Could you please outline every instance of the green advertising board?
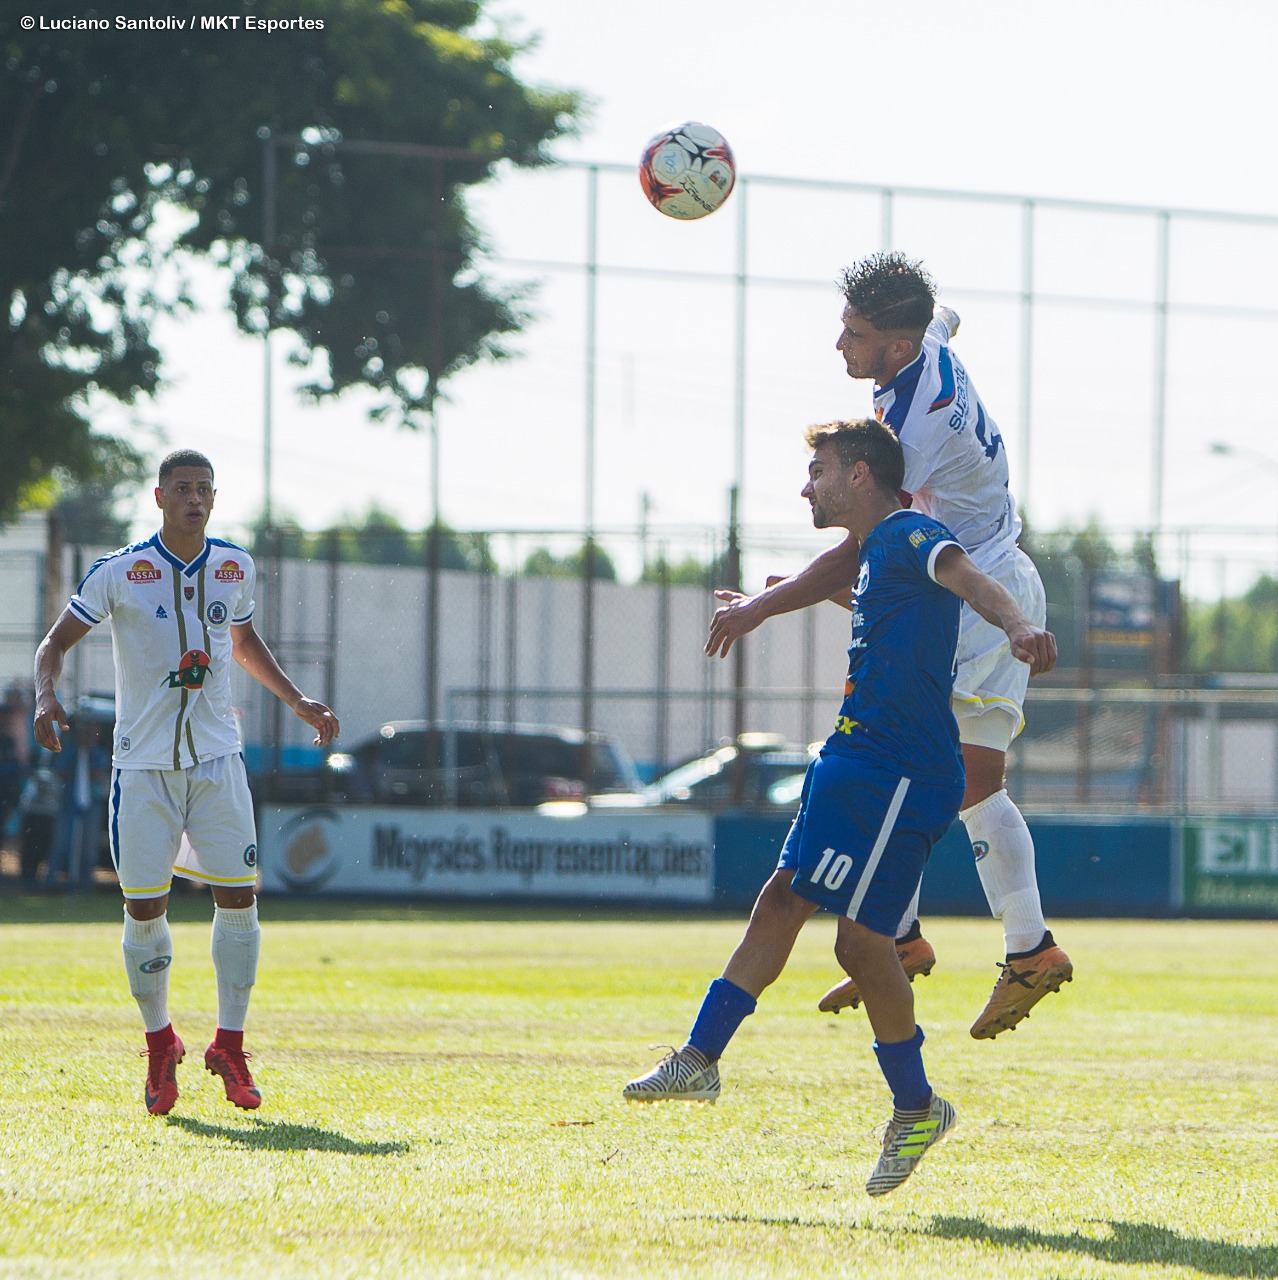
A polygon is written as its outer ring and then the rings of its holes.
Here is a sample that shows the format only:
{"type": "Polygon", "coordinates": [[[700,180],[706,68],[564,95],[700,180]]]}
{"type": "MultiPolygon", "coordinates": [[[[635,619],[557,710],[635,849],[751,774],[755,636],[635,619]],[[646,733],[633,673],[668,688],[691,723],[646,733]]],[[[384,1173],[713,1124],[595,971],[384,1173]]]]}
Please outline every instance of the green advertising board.
{"type": "Polygon", "coordinates": [[[1182,824],[1179,908],[1192,913],[1196,910],[1249,915],[1278,915],[1278,820],[1247,818],[1191,819],[1182,824]]]}

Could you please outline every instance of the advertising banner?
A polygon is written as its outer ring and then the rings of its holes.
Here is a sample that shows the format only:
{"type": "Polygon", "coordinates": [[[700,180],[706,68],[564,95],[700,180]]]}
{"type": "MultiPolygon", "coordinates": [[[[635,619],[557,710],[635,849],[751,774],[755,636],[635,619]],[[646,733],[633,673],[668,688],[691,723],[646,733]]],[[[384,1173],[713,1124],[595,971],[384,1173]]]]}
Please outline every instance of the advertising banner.
{"type": "Polygon", "coordinates": [[[1181,909],[1192,912],[1197,909],[1253,915],[1278,914],[1278,821],[1240,818],[1185,821],[1183,825],[1181,847],[1181,909]]]}
{"type": "Polygon", "coordinates": [[[263,893],[396,895],[465,898],[509,897],[704,903],[713,897],[713,819],[705,813],[587,813],[563,817],[508,810],[449,810],[397,807],[265,805],[259,815],[259,860],[263,893]]]}

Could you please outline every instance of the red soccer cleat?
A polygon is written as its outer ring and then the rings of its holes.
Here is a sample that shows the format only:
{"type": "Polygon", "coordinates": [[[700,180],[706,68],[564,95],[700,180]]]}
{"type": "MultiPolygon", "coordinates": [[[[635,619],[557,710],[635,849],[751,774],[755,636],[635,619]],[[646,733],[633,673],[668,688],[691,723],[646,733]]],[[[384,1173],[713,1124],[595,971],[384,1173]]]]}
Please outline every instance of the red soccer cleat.
{"type": "Polygon", "coordinates": [[[262,1101],[260,1092],[254,1082],[246,1061],[252,1055],[239,1050],[219,1045],[216,1040],[206,1050],[204,1060],[206,1068],[209,1072],[222,1078],[227,1099],[241,1109],[251,1110],[259,1107],[262,1101]]]}
{"type": "Polygon", "coordinates": [[[165,1115],[171,1111],[179,1095],[176,1079],[176,1067],[184,1058],[184,1045],[180,1038],[174,1035],[172,1042],[163,1049],[155,1050],[148,1048],[140,1051],[140,1055],[149,1058],[144,1097],[148,1112],[154,1115],[165,1115]]]}

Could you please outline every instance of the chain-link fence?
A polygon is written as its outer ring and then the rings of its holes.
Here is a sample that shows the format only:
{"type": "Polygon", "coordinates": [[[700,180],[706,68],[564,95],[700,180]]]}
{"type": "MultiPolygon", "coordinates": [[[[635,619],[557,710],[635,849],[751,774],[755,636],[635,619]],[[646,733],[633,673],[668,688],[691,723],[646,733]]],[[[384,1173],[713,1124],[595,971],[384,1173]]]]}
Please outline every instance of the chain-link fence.
{"type": "MultiPolygon", "coordinates": [[[[738,556],[745,589],[758,589],[770,572],[792,572],[822,546],[818,537],[750,532],[737,543],[723,528],[605,531],[588,550],[579,532],[541,531],[380,535],[360,541],[288,531],[260,540],[257,624],[297,683],[335,708],[343,720],[343,745],[352,746],[390,720],[558,725],[606,732],[621,743],[650,777],[741,731],[768,731],[799,745],[826,736],[846,667],[849,615],[832,604],[773,619],[722,661],[702,653],[715,588],[733,583],[738,556]]],[[[1239,600],[1195,601],[1180,591],[1186,564],[1201,570],[1191,537],[1175,543],[1180,555],[1163,562],[1158,546],[1091,533],[1030,540],[1049,592],[1049,622],[1060,643],[1060,667],[1032,685],[1025,732],[1010,753],[1010,785],[1026,804],[1057,807],[1258,808],[1278,805],[1278,691],[1268,648],[1278,636],[1278,598],[1260,593],[1246,611],[1239,600]],[[1230,673],[1213,660],[1249,644],[1260,670],[1230,673]]],[[[37,640],[98,552],[65,547],[55,562],[32,544],[7,552],[0,573],[0,677],[26,695],[37,640]]],[[[317,766],[306,727],[236,670],[235,691],[250,761],[258,772],[317,766]]],[[[114,679],[107,627],[72,650],[60,689],[69,708],[83,696],[111,693],[114,679]]],[[[1268,548],[1236,544],[1260,566],[1268,548]]]]}

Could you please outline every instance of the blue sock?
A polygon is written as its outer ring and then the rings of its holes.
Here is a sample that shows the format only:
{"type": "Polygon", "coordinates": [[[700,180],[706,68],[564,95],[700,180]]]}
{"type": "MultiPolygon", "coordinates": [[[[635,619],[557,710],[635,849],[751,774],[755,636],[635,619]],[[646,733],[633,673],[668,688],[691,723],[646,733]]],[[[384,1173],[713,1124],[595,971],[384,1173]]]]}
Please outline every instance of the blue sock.
{"type": "Polygon", "coordinates": [[[916,1026],[915,1035],[907,1041],[882,1043],[876,1040],[873,1045],[882,1072],[893,1095],[894,1105],[897,1110],[923,1110],[931,1104],[932,1091],[926,1077],[921,1050],[924,1039],[922,1028],[916,1026]]]}
{"type": "Polygon", "coordinates": [[[688,1043],[712,1062],[718,1059],[744,1019],[755,1011],[757,1003],[755,997],[729,981],[719,977],[711,983],[688,1038],[688,1043]]]}

